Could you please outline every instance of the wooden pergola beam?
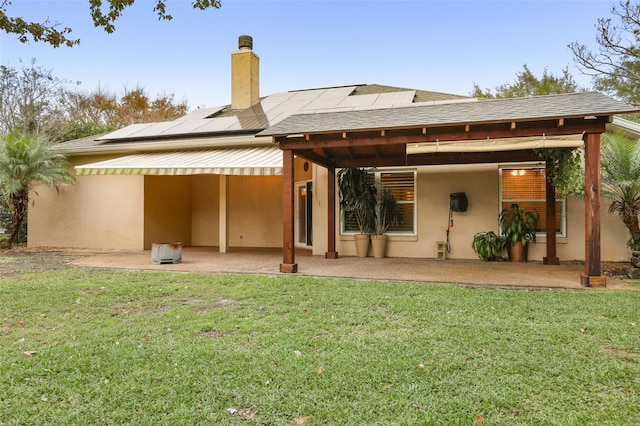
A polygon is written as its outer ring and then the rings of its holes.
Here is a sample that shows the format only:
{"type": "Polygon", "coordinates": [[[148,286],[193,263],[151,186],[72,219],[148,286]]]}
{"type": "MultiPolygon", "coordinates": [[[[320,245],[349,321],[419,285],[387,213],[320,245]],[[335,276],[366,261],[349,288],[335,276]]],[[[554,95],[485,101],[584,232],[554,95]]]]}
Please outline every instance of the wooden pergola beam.
{"type": "Polygon", "coordinates": [[[427,143],[431,142],[485,140],[524,137],[560,136],[567,135],[593,133],[603,133],[611,117],[606,116],[588,120],[564,119],[564,126],[558,126],[558,120],[550,120],[542,122],[520,123],[515,129],[511,129],[511,123],[497,123],[489,125],[475,125],[469,132],[465,132],[465,126],[455,126],[429,128],[426,134],[422,133],[422,128],[392,129],[386,131],[382,139],[376,131],[366,130],[355,132],[345,132],[312,134],[307,137],[275,137],[281,149],[299,149],[361,147],[381,145],[397,145],[416,143],[427,143]]]}

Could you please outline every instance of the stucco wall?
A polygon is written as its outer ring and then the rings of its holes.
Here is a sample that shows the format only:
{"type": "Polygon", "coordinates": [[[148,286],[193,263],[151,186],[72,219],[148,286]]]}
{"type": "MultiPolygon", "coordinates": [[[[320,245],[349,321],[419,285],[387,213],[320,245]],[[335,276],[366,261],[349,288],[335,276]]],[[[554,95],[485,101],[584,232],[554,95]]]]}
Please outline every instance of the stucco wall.
{"type": "Polygon", "coordinates": [[[219,246],[219,193],[220,177],[217,175],[198,175],[192,177],[192,198],[191,202],[192,214],[191,244],[194,246],[219,246]]]}
{"type": "MultiPolygon", "coordinates": [[[[42,186],[37,186],[31,194],[33,205],[29,206],[28,243],[30,247],[46,246],[57,247],[118,249],[143,249],[143,205],[144,193],[143,176],[77,176],[76,185],[62,188],[59,193],[53,189],[42,186]]],[[[79,157],[72,161],[72,166],[104,160],[110,157],[79,157]]]]}
{"type": "Polygon", "coordinates": [[[144,248],[150,250],[153,242],[180,242],[185,246],[191,246],[191,222],[192,206],[191,202],[192,180],[191,176],[145,176],[144,211],[144,248]]]}
{"type": "MultiPolygon", "coordinates": [[[[314,164],[313,169],[314,176],[313,181],[313,198],[312,202],[313,208],[313,239],[312,254],[324,256],[328,248],[328,233],[327,229],[328,211],[328,200],[327,193],[328,173],[326,168],[314,164]]],[[[336,216],[338,230],[336,231],[336,235],[339,236],[339,216],[336,216]]],[[[339,203],[338,193],[336,191],[336,204],[339,203]]],[[[340,210],[336,210],[337,214],[340,210]]]]}
{"type": "MultiPolygon", "coordinates": [[[[34,203],[29,210],[29,246],[74,247],[112,249],[149,249],[153,241],[181,241],[184,245],[215,246],[219,244],[219,176],[206,175],[200,176],[155,177],[109,175],[105,176],[78,176],[76,185],[62,188],[60,192],[40,186],[31,194],[34,203]]],[[[418,224],[416,236],[392,236],[386,255],[397,257],[435,257],[435,242],[446,238],[450,192],[465,192],[470,200],[467,212],[454,214],[454,225],[450,232],[451,258],[477,258],[471,247],[471,239],[477,231],[498,230],[498,165],[419,167],[416,184],[418,224]]],[[[234,247],[282,247],[282,177],[229,176],[229,246],[234,247]]],[[[306,172],[302,169],[303,161],[296,161],[296,181],[307,180],[314,169],[313,228],[313,254],[322,255],[327,251],[327,169],[313,165],[306,172]]],[[[584,259],[584,200],[570,199],[567,205],[567,238],[558,238],[557,253],[561,261],[584,259]]],[[[602,260],[623,261],[628,259],[627,232],[619,217],[607,215],[608,202],[602,200],[602,260]]],[[[336,232],[337,250],[341,256],[356,256],[352,236],[340,236],[339,223],[336,232]]],[[[530,249],[530,259],[541,260],[545,255],[545,239],[541,238],[530,249]]],[[[105,160],[106,156],[76,157],[73,165],[105,160]]],[[[338,201],[336,198],[336,214],[339,219],[338,201]]]]}
{"type": "MultiPolygon", "coordinates": [[[[445,241],[449,211],[449,194],[453,192],[465,192],[470,203],[465,213],[453,213],[453,226],[450,230],[449,237],[452,252],[447,254],[447,258],[478,259],[471,247],[473,235],[478,232],[492,230],[498,232],[499,196],[499,176],[497,164],[484,165],[464,165],[419,167],[416,181],[417,207],[417,236],[391,236],[386,253],[391,257],[419,257],[434,258],[436,254],[436,241],[445,241]]],[[[567,236],[557,240],[557,254],[561,261],[583,260],[585,256],[584,215],[584,199],[569,199],[567,203],[567,236]]],[[[626,246],[628,234],[619,217],[607,214],[608,200],[602,200],[602,232],[601,236],[602,250],[601,257],[603,261],[627,261],[630,254],[626,246]]],[[[316,190],[314,204],[317,208],[314,212],[314,243],[313,253],[319,255],[326,253],[326,214],[322,213],[326,204],[326,171],[320,170],[315,179],[316,190]]],[[[340,226],[338,222],[336,232],[337,250],[341,256],[356,256],[353,236],[340,234],[340,226]]],[[[529,256],[531,260],[541,261],[546,254],[545,237],[538,238],[538,243],[530,245],[529,256]]],[[[336,215],[339,219],[339,210],[336,206],[336,215]]]]}
{"type": "Polygon", "coordinates": [[[234,247],[282,247],[283,231],[282,223],[283,219],[282,200],[282,178],[278,176],[229,176],[229,246],[234,247]]]}

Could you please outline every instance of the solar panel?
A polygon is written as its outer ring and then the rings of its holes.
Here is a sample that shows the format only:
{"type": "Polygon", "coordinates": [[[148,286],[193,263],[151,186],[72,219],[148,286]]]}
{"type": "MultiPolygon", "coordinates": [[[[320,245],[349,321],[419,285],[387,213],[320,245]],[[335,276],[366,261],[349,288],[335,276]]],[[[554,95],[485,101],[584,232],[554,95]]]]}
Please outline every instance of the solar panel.
{"type": "Polygon", "coordinates": [[[219,112],[225,108],[223,105],[222,107],[200,108],[186,115],[176,119],[175,121],[195,120],[202,119],[206,118],[219,112]]]}
{"type": "Polygon", "coordinates": [[[123,138],[131,137],[133,135],[137,132],[143,129],[151,126],[156,123],[142,123],[130,125],[126,127],[115,131],[96,139],[97,140],[107,140],[123,138]]]}

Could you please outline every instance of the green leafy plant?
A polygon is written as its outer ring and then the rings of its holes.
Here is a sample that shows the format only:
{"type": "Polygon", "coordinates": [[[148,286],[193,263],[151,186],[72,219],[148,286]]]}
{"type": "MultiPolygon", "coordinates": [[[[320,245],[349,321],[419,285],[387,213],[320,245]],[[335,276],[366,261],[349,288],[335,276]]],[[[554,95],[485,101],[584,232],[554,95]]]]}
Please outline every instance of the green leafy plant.
{"type": "Polygon", "coordinates": [[[503,236],[498,235],[493,231],[484,231],[475,234],[473,238],[472,247],[475,253],[484,261],[498,261],[505,260],[504,253],[507,243],[507,239],[503,236]]]}
{"type": "Polygon", "coordinates": [[[389,227],[399,223],[399,215],[397,203],[390,189],[384,188],[381,192],[377,192],[375,197],[376,201],[375,208],[374,233],[377,235],[381,235],[388,230],[389,227]]]}
{"type": "Polygon", "coordinates": [[[352,214],[355,217],[360,234],[369,234],[374,233],[376,213],[376,190],[372,173],[363,168],[345,168],[338,171],[338,183],[340,199],[340,207],[344,215],[352,214]]]}
{"type": "Polygon", "coordinates": [[[536,232],[539,219],[539,213],[534,210],[532,211],[521,208],[519,204],[512,204],[512,206],[503,210],[499,216],[499,222],[503,235],[508,243],[513,245],[519,242],[526,246],[528,242],[536,243],[536,232]]]}
{"type": "Polygon", "coordinates": [[[603,134],[603,140],[601,161],[602,171],[601,192],[602,196],[610,201],[608,213],[618,215],[628,230],[630,237],[626,245],[633,250],[640,250],[640,226],[638,216],[640,212],[640,147],[637,142],[621,132],[610,132],[603,134]]]}
{"type": "Polygon", "coordinates": [[[534,150],[541,159],[545,161],[546,165],[547,180],[559,191],[560,196],[565,198],[569,196],[580,196],[584,195],[584,174],[582,168],[582,161],[581,150],[577,148],[547,148],[534,150]]]}

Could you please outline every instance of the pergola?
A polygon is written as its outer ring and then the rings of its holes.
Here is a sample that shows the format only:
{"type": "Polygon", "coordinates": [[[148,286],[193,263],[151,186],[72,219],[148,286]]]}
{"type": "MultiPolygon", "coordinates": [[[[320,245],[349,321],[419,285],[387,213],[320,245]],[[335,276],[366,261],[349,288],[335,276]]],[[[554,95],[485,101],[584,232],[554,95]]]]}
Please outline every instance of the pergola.
{"type": "MultiPolygon", "coordinates": [[[[584,146],[585,178],[585,270],[581,280],[583,286],[604,286],[607,280],[601,275],[600,172],[600,136],[615,115],[636,112],[640,109],[594,91],[573,94],[494,100],[472,100],[416,104],[408,107],[293,115],[261,132],[258,136],[271,136],[283,153],[283,201],[284,211],[283,262],[280,266],[280,272],[296,273],[294,230],[294,157],[300,157],[324,167],[328,170],[328,245],[326,258],[337,259],[335,202],[336,198],[335,171],[340,168],[360,167],[409,166],[541,161],[528,138],[542,139],[572,135],[581,137],[584,146]],[[448,150],[437,150],[441,143],[448,143],[448,150]]],[[[555,209],[547,209],[546,250],[545,264],[559,264],[556,254],[555,209]]],[[[547,182],[547,206],[554,203],[555,192],[553,187],[547,182]]]]}

